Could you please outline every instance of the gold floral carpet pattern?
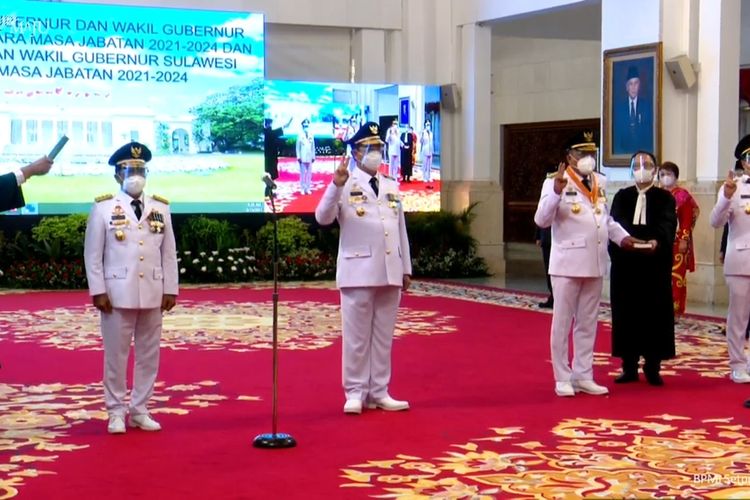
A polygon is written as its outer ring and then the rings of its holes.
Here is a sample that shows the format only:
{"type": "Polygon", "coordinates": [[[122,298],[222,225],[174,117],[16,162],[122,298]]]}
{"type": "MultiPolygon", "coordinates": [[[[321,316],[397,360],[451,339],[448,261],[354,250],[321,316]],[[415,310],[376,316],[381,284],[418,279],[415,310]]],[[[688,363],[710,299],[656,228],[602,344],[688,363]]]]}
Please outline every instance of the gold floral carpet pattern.
{"type": "MultiPolygon", "coordinates": [[[[226,302],[181,300],[173,312],[165,316],[161,347],[176,350],[198,348],[206,350],[228,350],[240,352],[271,348],[272,302],[226,302]]],[[[16,342],[28,342],[44,346],[68,350],[102,350],[101,337],[99,330],[99,313],[92,306],[83,306],[22,311],[0,311],[0,337],[7,334],[16,342]]],[[[313,301],[282,301],[279,306],[279,348],[291,350],[311,350],[329,347],[340,335],[340,317],[338,304],[313,301]]],[[[441,314],[437,311],[424,311],[405,308],[401,310],[396,335],[429,335],[456,332],[452,317],[441,314]]]]}
{"type": "MultiPolygon", "coordinates": [[[[88,444],[71,437],[72,428],[93,420],[107,422],[108,416],[103,407],[102,395],[103,390],[100,384],[67,384],[57,383],[26,386],[0,383],[0,500],[16,496],[26,479],[56,473],[48,469],[50,464],[61,458],[61,454],[87,448],[88,444]]],[[[162,414],[185,415],[200,408],[215,406],[228,397],[216,391],[217,382],[207,380],[194,383],[168,386],[158,382],[152,401],[158,406],[150,412],[156,416],[162,414]]],[[[259,401],[257,396],[237,396],[238,401],[259,401]]]]}
{"type": "MultiPolygon", "coordinates": [[[[595,356],[597,379],[606,383],[613,393],[608,397],[554,398],[549,387],[548,344],[549,312],[537,309],[538,295],[436,282],[418,282],[405,294],[397,326],[395,350],[399,393],[406,393],[414,407],[408,413],[388,414],[369,410],[354,419],[341,416],[337,366],[340,354],[332,347],[340,335],[338,296],[330,282],[284,283],[279,311],[279,344],[284,353],[284,366],[295,366],[297,380],[283,394],[298,416],[290,430],[304,429],[305,424],[321,436],[315,445],[309,433],[301,441],[299,453],[310,453],[305,460],[289,455],[287,466],[305,483],[326,485],[298,490],[285,482],[286,494],[279,493],[274,474],[289,478],[277,461],[249,462],[270,485],[265,491],[254,485],[237,498],[286,498],[490,499],[490,498],[750,498],[750,414],[741,408],[742,387],[727,381],[726,346],[720,333],[724,320],[686,316],[677,325],[678,357],[665,363],[666,387],[652,390],[644,383],[615,387],[606,379],[619,371],[617,361],[608,356],[609,307],[603,306],[595,356]],[[366,444],[352,446],[354,431],[366,444]],[[422,436],[417,445],[406,437],[422,436]]],[[[164,318],[164,365],[175,369],[170,382],[159,382],[153,413],[212,429],[214,440],[234,440],[214,425],[228,406],[231,416],[248,409],[254,419],[265,424],[267,415],[245,402],[267,402],[266,363],[257,376],[258,363],[269,358],[272,306],[268,284],[186,287],[178,307],[164,318]],[[186,372],[195,383],[175,383],[186,372]],[[245,389],[244,371],[255,385],[245,389]]],[[[80,382],[23,384],[22,372],[10,383],[0,383],[0,500],[21,495],[32,479],[65,478],[58,467],[64,459],[107,441],[101,384],[80,382]]],[[[101,362],[98,314],[83,295],[66,306],[50,306],[57,298],[39,302],[14,293],[2,296],[15,300],[0,308],[0,346],[18,346],[20,354],[101,362]]],[[[207,498],[219,485],[232,484],[227,465],[184,475],[179,454],[188,455],[197,442],[178,454],[170,473],[195,488],[192,478],[215,485],[194,491],[207,498]]],[[[160,498],[190,498],[166,482],[160,498]]],[[[248,471],[248,464],[241,461],[255,456],[240,448],[232,460],[248,471]]],[[[172,421],[162,436],[189,431],[172,421]]],[[[52,492],[49,483],[30,491],[52,492]]]]}
{"type": "Polygon", "coordinates": [[[654,415],[647,421],[634,421],[580,418],[563,420],[551,430],[555,440],[552,446],[525,437],[523,427],[493,428],[491,434],[454,445],[442,456],[430,459],[400,454],[389,460],[373,460],[344,469],[345,488],[380,488],[384,493],[371,495],[375,498],[428,499],[550,498],[746,498],[750,493],[750,440],[747,436],[750,427],[732,423],[732,418],[710,419],[694,423],[691,418],[673,415],[654,415]]]}

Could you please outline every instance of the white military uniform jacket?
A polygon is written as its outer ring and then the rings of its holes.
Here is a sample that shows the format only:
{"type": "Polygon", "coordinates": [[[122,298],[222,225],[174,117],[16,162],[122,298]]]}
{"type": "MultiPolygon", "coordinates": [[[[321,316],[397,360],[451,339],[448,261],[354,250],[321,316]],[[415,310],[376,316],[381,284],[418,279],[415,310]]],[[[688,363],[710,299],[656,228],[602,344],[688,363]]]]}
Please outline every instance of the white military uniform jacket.
{"type": "Polygon", "coordinates": [[[434,150],[433,139],[433,134],[431,130],[424,129],[421,134],[420,143],[421,151],[422,155],[433,155],[434,150]]]}
{"type": "Polygon", "coordinates": [[[298,135],[296,143],[296,158],[303,163],[310,163],[315,160],[315,144],[313,135],[309,131],[307,132],[303,131],[298,135]]]}
{"type": "Polygon", "coordinates": [[[178,295],[178,271],[174,233],[168,204],[154,197],[142,195],[141,200],[143,204],[141,221],[137,220],[131,204],[133,198],[120,190],[116,195],[102,199],[94,204],[89,215],[85,238],[84,257],[90,296],[107,293],[113,308],[138,309],[160,308],[163,294],[178,295]]]}
{"type": "Polygon", "coordinates": [[[723,227],[728,221],[729,229],[724,264],[724,275],[739,275],[750,276],[750,214],[745,211],[750,211],[750,177],[744,175],[737,179],[737,189],[731,199],[727,199],[724,195],[723,185],[719,190],[717,202],[710,215],[710,222],[713,227],[718,228],[723,227]]]}
{"type": "Polygon", "coordinates": [[[379,184],[379,194],[377,198],[369,183],[371,175],[356,167],[343,187],[330,183],[316,209],[316,219],[320,224],[327,225],[338,219],[340,231],[336,278],[338,287],[402,286],[404,274],[411,275],[412,270],[409,244],[402,205],[398,189],[398,183],[392,178],[378,174],[379,184]]]}
{"type": "Polygon", "coordinates": [[[388,144],[388,156],[399,156],[402,143],[400,139],[400,135],[398,127],[393,127],[393,126],[388,129],[387,137],[386,140],[388,144]]]}
{"type": "Polygon", "coordinates": [[[564,175],[568,182],[560,196],[554,192],[554,177],[545,179],[534,220],[540,228],[552,227],[552,243],[549,267],[549,274],[554,276],[577,277],[603,277],[606,273],[608,258],[607,246],[609,239],[619,245],[628,234],[609,214],[605,196],[606,178],[593,172],[589,177],[597,176],[598,192],[594,203],[574,182],[567,170],[564,175]]]}

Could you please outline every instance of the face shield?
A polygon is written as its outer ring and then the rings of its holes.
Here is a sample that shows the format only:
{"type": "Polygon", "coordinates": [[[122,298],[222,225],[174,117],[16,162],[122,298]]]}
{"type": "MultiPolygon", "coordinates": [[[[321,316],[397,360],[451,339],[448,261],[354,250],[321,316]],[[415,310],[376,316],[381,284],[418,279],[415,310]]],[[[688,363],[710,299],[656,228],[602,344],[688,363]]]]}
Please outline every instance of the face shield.
{"type": "Polygon", "coordinates": [[[741,160],[741,164],[745,174],[750,174],[750,151],[747,151],[742,155],[741,160]]]}
{"type": "Polygon", "coordinates": [[[649,155],[639,154],[631,160],[631,174],[637,183],[645,184],[653,182],[656,171],[656,166],[655,164],[649,155]]]}
{"type": "Polygon", "coordinates": [[[148,170],[145,165],[145,163],[141,161],[142,162],[125,162],[120,165],[120,176],[124,179],[135,176],[139,176],[145,178],[147,177],[148,170]]]}
{"type": "Polygon", "coordinates": [[[131,162],[123,162],[119,168],[119,175],[123,190],[134,197],[140,196],[145,186],[148,170],[143,161],[135,161],[131,162]]]}
{"type": "Polygon", "coordinates": [[[373,175],[377,172],[383,161],[383,144],[378,141],[367,144],[358,146],[357,150],[361,155],[360,163],[364,169],[364,170],[373,175]]]}

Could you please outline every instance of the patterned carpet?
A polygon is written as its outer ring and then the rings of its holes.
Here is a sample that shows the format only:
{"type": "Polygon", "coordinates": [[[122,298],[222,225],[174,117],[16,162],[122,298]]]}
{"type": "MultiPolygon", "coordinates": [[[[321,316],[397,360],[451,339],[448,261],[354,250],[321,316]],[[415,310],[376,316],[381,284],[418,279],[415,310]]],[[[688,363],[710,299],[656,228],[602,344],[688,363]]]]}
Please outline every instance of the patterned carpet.
{"type": "Polygon", "coordinates": [[[609,355],[609,308],[602,306],[595,360],[595,378],[611,388],[611,396],[554,397],[548,355],[549,312],[537,309],[538,296],[496,289],[420,281],[403,299],[394,351],[393,396],[409,398],[413,409],[402,414],[368,411],[356,418],[341,414],[338,294],[328,282],[283,284],[279,313],[282,431],[293,431],[301,446],[285,451],[254,450],[249,445],[250,434],[268,431],[269,403],[271,306],[269,284],[184,289],[177,309],[165,319],[161,371],[152,412],[166,427],[158,434],[129,432],[126,436],[107,436],[100,385],[101,355],[98,315],[81,292],[11,292],[0,295],[0,498],[235,498],[750,498],[750,412],[740,406],[750,391],[727,380],[727,357],[720,319],[689,316],[678,321],[678,357],[664,364],[665,387],[653,388],[643,382],[620,387],[610,383],[619,366],[609,355]],[[145,464],[160,472],[153,477],[138,473],[145,464]]]}

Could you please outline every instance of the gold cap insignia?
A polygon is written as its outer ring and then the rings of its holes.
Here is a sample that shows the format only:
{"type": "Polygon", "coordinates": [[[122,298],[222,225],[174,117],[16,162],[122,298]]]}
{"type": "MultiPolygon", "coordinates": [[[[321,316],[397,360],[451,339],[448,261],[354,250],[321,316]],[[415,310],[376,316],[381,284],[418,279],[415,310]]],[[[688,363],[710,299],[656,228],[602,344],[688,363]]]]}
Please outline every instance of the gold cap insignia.
{"type": "Polygon", "coordinates": [[[594,135],[592,130],[588,132],[584,132],[584,138],[585,142],[593,142],[594,135]]]}
{"type": "Polygon", "coordinates": [[[142,153],[142,148],[137,146],[131,146],[131,154],[133,159],[138,159],[141,157],[142,153]]]}
{"type": "Polygon", "coordinates": [[[377,134],[379,133],[377,125],[370,125],[369,129],[372,134],[377,134]]]}

